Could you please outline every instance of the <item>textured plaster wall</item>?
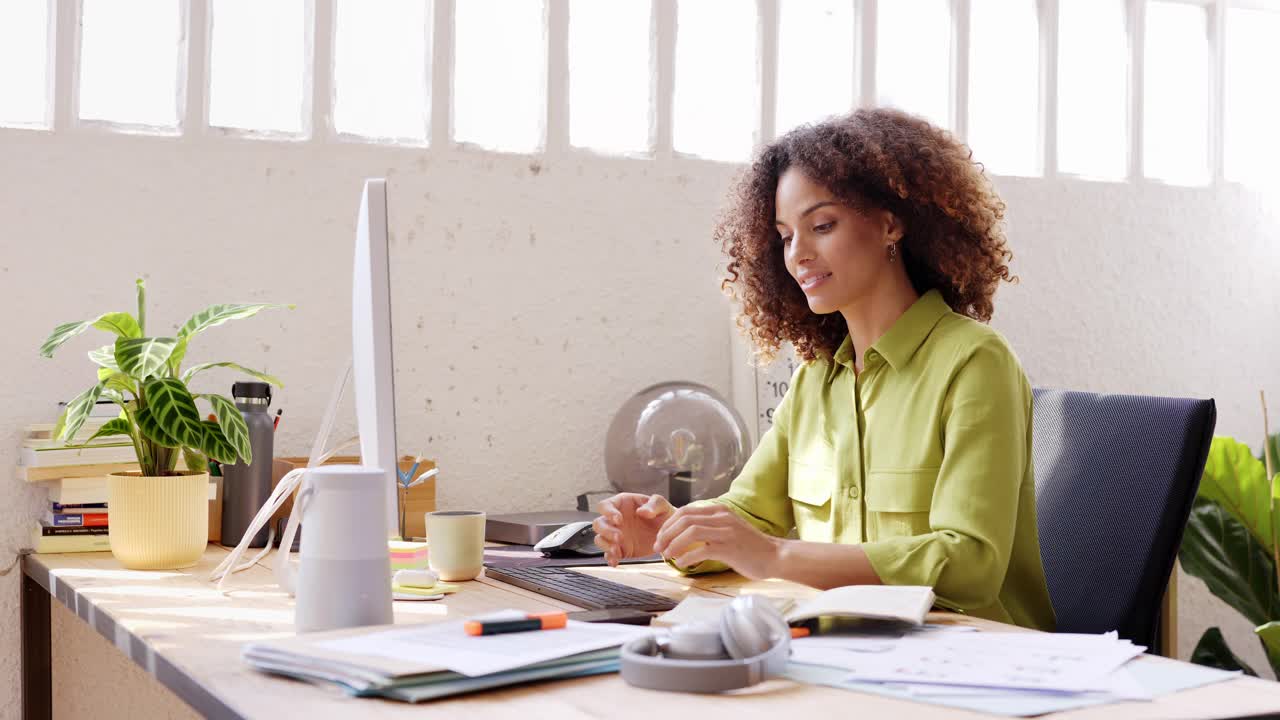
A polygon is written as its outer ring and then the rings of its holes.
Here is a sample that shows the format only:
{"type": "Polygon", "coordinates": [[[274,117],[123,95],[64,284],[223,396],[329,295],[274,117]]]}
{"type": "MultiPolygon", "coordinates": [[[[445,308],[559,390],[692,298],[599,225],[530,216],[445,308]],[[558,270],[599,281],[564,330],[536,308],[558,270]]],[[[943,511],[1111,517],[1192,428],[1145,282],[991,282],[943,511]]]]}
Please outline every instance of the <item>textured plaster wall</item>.
{"type": "MultiPolygon", "coordinates": [[[[10,345],[0,360],[0,468],[12,467],[22,425],[53,419],[55,402],[76,393],[93,378],[83,352],[106,341],[78,338],[50,362],[35,351],[54,324],[132,306],[132,278],[142,274],[150,285],[149,331],[173,330],[192,312],[213,302],[288,301],[299,306],[210,330],[192,347],[188,361],[232,360],[279,375],[287,384],[274,404],[286,410],[276,447],[293,455],[307,452],[336,373],[349,352],[349,285],[352,236],[361,177],[388,176],[399,448],[437,459],[441,507],[501,510],[571,508],[576,492],[605,487],[602,438],[613,412],[636,390],[662,379],[693,379],[729,393],[729,306],[717,291],[719,252],[708,236],[734,167],[694,161],[504,156],[466,150],[420,150],[351,144],[303,144],[5,131],[0,139],[0,301],[8,312],[10,345]]],[[[1256,442],[1260,435],[1257,389],[1267,388],[1280,408],[1280,336],[1263,328],[1276,317],[1280,235],[1274,202],[1236,189],[1191,189],[1002,178],[1020,284],[1002,289],[994,324],[1011,339],[1035,384],[1088,390],[1217,397],[1220,431],[1256,442]]],[[[1224,624],[1236,649],[1264,666],[1244,623],[1183,583],[1183,656],[1207,623],[1224,624]]],[[[41,489],[21,485],[1,472],[0,551],[22,547],[46,497],[41,489]]],[[[0,697],[18,695],[18,587],[14,573],[0,580],[0,697]]],[[[226,392],[235,376],[212,371],[200,385],[226,392]]],[[[336,438],[354,434],[354,415],[348,398],[336,438]]],[[[6,703],[0,717],[16,717],[17,707],[6,703]]]]}

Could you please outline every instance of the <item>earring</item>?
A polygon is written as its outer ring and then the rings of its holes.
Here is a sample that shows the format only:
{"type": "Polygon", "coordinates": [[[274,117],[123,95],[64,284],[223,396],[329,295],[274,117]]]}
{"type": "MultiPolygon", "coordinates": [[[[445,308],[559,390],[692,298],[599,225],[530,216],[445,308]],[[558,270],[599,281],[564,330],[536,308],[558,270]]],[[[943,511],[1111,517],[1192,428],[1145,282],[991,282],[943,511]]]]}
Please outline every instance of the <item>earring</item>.
{"type": "Polygon", "coordinates": [[[888,246],[888,259],[890,263],[894,263],[896,261],[898,252],[897,243],[893,243],[888,246]]]}

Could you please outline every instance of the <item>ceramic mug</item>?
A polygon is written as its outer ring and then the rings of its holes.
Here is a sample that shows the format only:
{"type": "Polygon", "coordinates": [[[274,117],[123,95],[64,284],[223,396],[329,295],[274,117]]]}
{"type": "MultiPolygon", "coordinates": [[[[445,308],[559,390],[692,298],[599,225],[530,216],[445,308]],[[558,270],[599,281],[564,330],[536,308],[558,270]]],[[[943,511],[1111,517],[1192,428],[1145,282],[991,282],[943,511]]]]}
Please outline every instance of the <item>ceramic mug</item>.
{"type": "Polygon", "coordinates": [[[486,516],[483,511],[437,511],[425,513],[425,528],[428,545],[428,561],[430,569],[436,572],[443,581],[461,581],[473,579],[479,575],[483,567],[483,557],[486,516]]]}

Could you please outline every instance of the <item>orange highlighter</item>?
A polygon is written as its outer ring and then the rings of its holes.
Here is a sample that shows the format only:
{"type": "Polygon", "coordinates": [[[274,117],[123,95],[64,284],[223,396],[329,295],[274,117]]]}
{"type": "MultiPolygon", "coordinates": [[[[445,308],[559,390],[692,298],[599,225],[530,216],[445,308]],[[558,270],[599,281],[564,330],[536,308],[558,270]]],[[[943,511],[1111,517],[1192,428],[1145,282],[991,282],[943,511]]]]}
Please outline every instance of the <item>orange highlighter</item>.
{"type": "Polygon", "coordinates": [[[552,611],[550,612],[529,614],[523,618],[492,620],[477,620],[467,621],[464,625],[465,634],[474,636],[493,635],[497,634],[541,630],[561,629],[566,627],[567,621],[567,614],[563,611],[552,611]]]}

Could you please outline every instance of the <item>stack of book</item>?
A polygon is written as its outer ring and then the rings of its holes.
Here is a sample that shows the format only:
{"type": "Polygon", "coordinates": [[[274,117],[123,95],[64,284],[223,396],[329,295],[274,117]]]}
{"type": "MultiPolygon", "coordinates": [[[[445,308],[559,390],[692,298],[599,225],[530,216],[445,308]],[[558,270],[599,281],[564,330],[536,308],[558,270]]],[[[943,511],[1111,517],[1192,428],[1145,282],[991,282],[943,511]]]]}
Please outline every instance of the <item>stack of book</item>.
{"type": "MultiPolygon", "coordinates": [[[[43,484],[48,488],[49,511],[36,522],[31,547],[37,553],[57,553],[106,551],[110,549],[108,534],[109,518],[107,477],[112,473],[138,470],[133,445],[127,440],[121,442],[120,436],[100,438],[88,444],[65,445],[52,439],[53,425],[32,425],[27,427],[19,453],[18,478],[23,481],[43,484]]],[[[91,416],[76,435],[86,439],[111,418],[91,416]]]]}

